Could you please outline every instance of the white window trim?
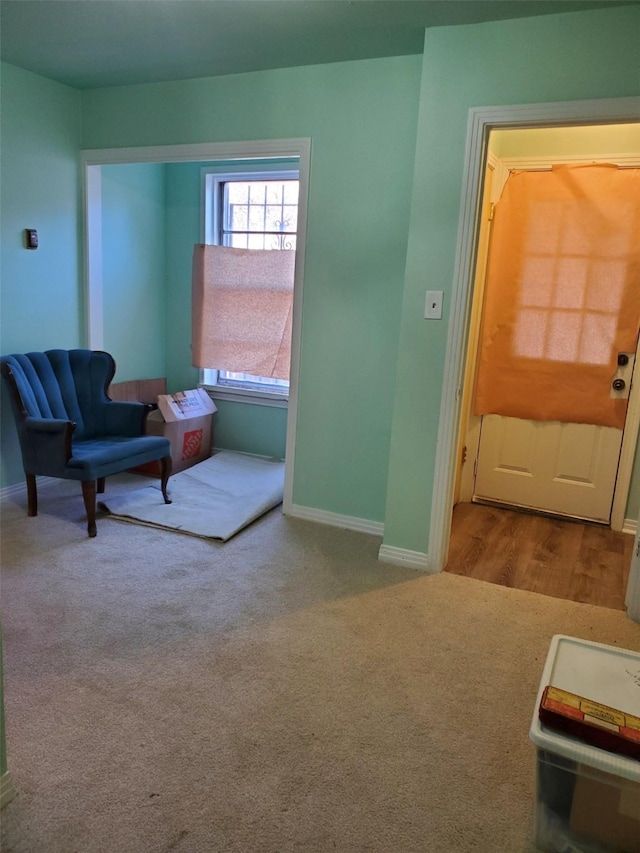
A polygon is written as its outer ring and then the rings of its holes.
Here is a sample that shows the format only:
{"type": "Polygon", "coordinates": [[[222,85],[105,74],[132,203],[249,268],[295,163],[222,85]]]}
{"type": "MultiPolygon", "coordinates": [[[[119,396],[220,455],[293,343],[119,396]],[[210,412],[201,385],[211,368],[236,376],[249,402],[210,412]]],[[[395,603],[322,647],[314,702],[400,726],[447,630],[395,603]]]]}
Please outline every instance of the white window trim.
{"type": "MultiPolygon", "coordinates": [[[[218,199],[221,185],[229,181],[238,180],[242,181],[285,180],[296,180],[300,183],[300,168],[299,163],[293,168],[276,162],[271,169],[268,164],[262,162],[258,165],[248,164],[241,169],[228,168],[232,164],[218,164],[212,167],[203,167],[201,174],[201,243],[212,245],[220,245],[220,208],[216,201],[218,199]]],[[[231,387],[208,381],[217,376],[218,370],[201,368],[199,384],[204,387],[212,398],[281,408],[286,408],[289,400],[289,390],[257,390],[239,385],[231,387]]]]}
{"type": "Polygon", "coordinates": [[[232,387],[206,381],[212,378],[211,374],[217,374],[217,370],[200,368],[200,386],[204,388],[212,399],[253,404],[278,408],[287,408],[289,400],[289,391],[280,391],[258,390],[240,387],[232,387]]]}

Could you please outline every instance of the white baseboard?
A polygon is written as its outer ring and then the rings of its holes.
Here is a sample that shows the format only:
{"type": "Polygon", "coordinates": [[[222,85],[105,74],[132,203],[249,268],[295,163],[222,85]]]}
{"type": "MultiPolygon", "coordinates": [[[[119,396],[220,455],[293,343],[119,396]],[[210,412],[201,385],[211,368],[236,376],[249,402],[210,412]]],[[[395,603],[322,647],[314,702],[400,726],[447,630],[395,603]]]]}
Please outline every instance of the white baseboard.
{"type": "Polygon", "coordinates": [[[383,562],[415,569],[431,574],[437,573],[428,554],[382,544],[379,550],[379,560],[383,562]]]}
{"type": "Polygon", "coordinates": [[[384,527],[383,523],[355,517],[348,516],[293,504],[286,514],[296,518],[312,521],[330,526],[382,536],[384,531],[384,527]]]}
{"type": "MultiPolygon", "coordinates": [[[[25,480],[18,483],[3,487],[0,491],[0,501],[6,499],[24,497],[26,501],[27,492],[25,480]]],[[[36,483],[37,489],[49,486],[57,482],[61,482],[59,478],[40,476],[36,478],[36,483]]]]}
{"type": "Polygon", "coordinates": [[[26,482],[22,482],[3,487],[0,491],[0,500],[8,499],[17,497],[26,496],[26,482]]]}
{"type": "Polygon", "coordinates": [[[638,519],[626,518],[624,520],[622,531],[624,533],[630,534],[635,536],[638,526],[638,519]]]}
{"type": "Polygon", "coordinates": [[[18,793],[9,772],[5,772],[0,778],[0,809],[4,808],[7,804],[13,800],[18,793]]]}

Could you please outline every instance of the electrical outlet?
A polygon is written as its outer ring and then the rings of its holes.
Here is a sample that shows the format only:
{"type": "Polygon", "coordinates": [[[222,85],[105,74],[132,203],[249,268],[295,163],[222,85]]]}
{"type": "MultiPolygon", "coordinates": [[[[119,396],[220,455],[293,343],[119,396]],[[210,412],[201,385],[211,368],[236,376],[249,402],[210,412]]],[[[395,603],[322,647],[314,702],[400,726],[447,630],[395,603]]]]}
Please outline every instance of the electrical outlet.
{"type": "Polygon", "coordinates": [[[443,297],[443,291],[426,291],[425,308],[425,319],[442,319],[443,297]]]}

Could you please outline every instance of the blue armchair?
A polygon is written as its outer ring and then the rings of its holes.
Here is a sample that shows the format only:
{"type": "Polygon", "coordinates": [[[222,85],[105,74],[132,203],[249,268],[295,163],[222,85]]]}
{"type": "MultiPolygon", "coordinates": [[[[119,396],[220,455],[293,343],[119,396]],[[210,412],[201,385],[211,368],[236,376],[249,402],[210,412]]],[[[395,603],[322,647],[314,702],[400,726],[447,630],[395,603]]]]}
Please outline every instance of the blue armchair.
{"type": "Polygon", "coordinates": [[[115,360],[106,352],[75,349],[8,355],[0,359],[0,370],[9,387],[12,409],[17,428],[27,486],[28,516],[37,516],[36,475],[80,480],[87,516],[89,537],[96,536],[96,494],[104,491],[105,477],[151,461],[161,460],[161,487],[165,503],[170,503],[167,493],[167,484],[171,471],[170,443],[167,438],[144,435],[147,414],[152,407],[141,403],[111,401],[106,393],[115,373],[115,360]]]}

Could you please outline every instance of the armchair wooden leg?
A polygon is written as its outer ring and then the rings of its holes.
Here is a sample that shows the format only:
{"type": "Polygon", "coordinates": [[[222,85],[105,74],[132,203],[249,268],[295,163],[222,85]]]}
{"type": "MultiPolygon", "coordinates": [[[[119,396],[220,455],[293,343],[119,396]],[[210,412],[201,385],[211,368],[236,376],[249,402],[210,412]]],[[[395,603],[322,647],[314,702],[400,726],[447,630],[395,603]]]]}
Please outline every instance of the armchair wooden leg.
{"type": "Polygon", "coordinates": [[[32,474],[26,474],[26,480],[28,503],[28,516],[33,517],[37,516],[37,494],[36,477],[32,474]]]}
{"type": "Polygon", "coordinates": [[[165,504],[170,504],[171,502],[167,492],[167,485],[172,469],[172,460],[170,456],[162,459],[161,462],[161,488],[165,504]]]}
{"type": "Polygon", "coordinates": [[[96,512],[96,480],[81,482],[84,503],[87,515],[88,529],[88,533],[89,537],[95,537],[97,532],[95,516],[96,512]]]}
{"type": "Polygon", "coordinates": [[[98,478],[97,483],[97,493],[102,494],[104,493],[105,489],[105,479],[103,476],[102,478],[98,478]]]}

